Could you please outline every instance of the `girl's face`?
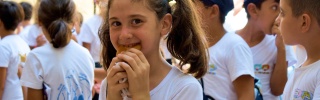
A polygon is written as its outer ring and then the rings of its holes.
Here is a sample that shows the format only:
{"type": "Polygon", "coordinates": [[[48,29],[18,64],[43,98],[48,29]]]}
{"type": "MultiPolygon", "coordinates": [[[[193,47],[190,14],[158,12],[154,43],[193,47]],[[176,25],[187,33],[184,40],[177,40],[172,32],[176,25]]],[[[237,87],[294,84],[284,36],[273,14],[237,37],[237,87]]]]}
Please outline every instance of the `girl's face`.
{"type": "Polygon", "coordinates": [[[161,24],[157,18],[155,11],[154,11],[145,5],[149,5],[143,1],[145,0],[138,1],[126,0],[113,0],[109,10],[109,19],[107,19],[109,24],[111,41],[116,50],[121,46],[128,47],[132,47],[136,45],[141,45],[141,50],[146,56],[149,54],[153,54],[157,52],[159,52],[159,43],[161,35],[161,24]]]}
{"type": "Polygon", "coordinates": [[[263,33],[270,34],[272,32],[272,28],[274,24],[275,20],[276,19],[278,15],[280,10],[279,9],[279,4],[274,0],[268,0],[264,1],[261,5],[261,7],[259,11],[258,9],[258,14],[256,23],[257,25],[263,33]]]}

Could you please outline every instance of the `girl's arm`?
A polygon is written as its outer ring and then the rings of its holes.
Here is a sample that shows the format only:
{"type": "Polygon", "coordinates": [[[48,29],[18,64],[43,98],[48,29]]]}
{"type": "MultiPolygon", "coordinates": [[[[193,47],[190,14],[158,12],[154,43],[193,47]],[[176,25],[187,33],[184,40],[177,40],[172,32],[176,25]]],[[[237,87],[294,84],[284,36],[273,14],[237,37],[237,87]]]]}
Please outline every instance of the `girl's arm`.
{"type": "Polygon", "coordinates": [[[5,67],[0,67],[0,100],[1,100],[4,92],[5,84],[6,80],[7,68],[5,67]]]}
{"type": "Polygon", "coordinates": [[[42,89],[36,89],[28,88],[27,91],[28,91],[27,94],[27,100],[44,100],[44,95],[42,89]]]}
{"type": "Polygon", "coordinates": [[[237,79],[233,81],[233,86],[234,84],[235,89],[238,99],[239,100],[254,100],[254,78],[250,75],[243,75],[237,78],[237,79]]]}

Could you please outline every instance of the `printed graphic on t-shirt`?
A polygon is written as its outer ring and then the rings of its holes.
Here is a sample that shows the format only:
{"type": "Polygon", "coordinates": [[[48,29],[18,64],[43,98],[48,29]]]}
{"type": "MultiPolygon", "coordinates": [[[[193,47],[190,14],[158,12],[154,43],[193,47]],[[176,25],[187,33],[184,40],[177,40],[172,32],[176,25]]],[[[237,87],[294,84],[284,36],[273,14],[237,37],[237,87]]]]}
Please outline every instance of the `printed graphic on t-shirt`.
{"type": "Polygon", "coordinates": [[[90,84],[88,78],[85,74],[81,73],[80,72],[79,76],[75,76],[78,74],[73,70],[69,70],[65,78],[66,78],[68,84],[65,84],[61,83],[58,89],[59,90],[59,94],[58,95],[57,100],[66,100],[70,99],[67,97],[72,97],[72,100],[90,100],[91,96],[91,93],[90,88],[91,90],[90,84]],[[77,78],[79,81],[78,83],[76,80],[77,78]]]}
{"type": "Polygon", "coordinates": [[[294,98],[297,99],[308,100],[312,100],[313,96],[313,94],[307,91],[299,90],[301,89],[296,89],[295,91],[294,98]]]}
{"type": "Polygon", "coordinates": [[[26,54],[24,54],[20,53],[19,56],[20,56],[20,60],[21,62],[25,62],[26,60],[26,54]]]}
{"type": "Polygon", "coordinates": [[[254,66],[255,70],[255,74],[270,74],[271,72],[270,68],[271,69],[270,67],[272,67],[268,64],[262,64],[264,65],[260,64],[255,64],[254,66]]]}
{"type": "Polygon", "coordinates": [[[215,71],[217,70],[217,66],[216,66],[213,64],[209,65],[209,68],[210,66],[208,73],[211,74],[215,75],[217,73],[215,71]]]}

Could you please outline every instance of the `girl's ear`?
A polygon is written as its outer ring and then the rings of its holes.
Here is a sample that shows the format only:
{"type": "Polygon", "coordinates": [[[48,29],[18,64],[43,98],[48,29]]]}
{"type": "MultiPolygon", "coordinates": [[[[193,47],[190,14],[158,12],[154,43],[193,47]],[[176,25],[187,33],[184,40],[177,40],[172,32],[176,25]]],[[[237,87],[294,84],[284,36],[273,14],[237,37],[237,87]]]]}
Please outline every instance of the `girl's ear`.
{"type": "Polygon", "coordinates": [[[172,15],[170,14],[166,14],[163,18],[161,22],[162,23],[161,26],[161,36],[167,35],[171,30],[172,24],[172,15]]]}

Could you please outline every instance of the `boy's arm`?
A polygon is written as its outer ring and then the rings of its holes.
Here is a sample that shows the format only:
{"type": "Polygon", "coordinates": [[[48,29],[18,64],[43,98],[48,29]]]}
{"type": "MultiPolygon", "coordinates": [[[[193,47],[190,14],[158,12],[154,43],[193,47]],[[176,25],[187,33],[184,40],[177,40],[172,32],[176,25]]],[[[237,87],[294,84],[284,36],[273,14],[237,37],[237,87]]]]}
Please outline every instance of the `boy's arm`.
{"type": "Polygon", "coordinates": [[[276,96],[278,96],[282,94],[286,83],[287,81],[287,68],[286,53],[285,48],[278,48],[277,57],[276,63],[272,73],[271,75],[270,82],[271,93],[276,96]]]}
{"type": "Polygon", "coordinates": [[[36,89],[28,88],[27,91],[28,91],[27,94],[27,100],[43,100],[44,98],[43,92],[42,89],[36,89]]]}
{"type": "Polygon", "coordinates": [[[286,50],[284,42],[281,34],[278,28],[279,27],[279,23],[277,20],[274,24],[272,31],[272,33],[276,34],[275,44],[277,48],[277,54],[276,63],[273,70],[271,75],[270,82],[271,93],[276,96],[278,96],[282,94],[286,83],[287,81],[287,69],[288,65],[286,61],[286,50]]]}
{"type": "Polygon", "coordinates": [[[4,92],[4,91],[6,79],[7,69],[7,67],[2,67],[1,65],[0,70],[0,98],[1,100],[4,92]]]}
{"type": "Polygon", "coordinates": [[[233,81],[233,86],[234,84],[235,89],[238,99],[239,100],[254,100],[254,78],[250,75],[243,75],[237,78],[237,79],[233,81]],[[245,91],[247,92],[244,92],[245,91]]]}

